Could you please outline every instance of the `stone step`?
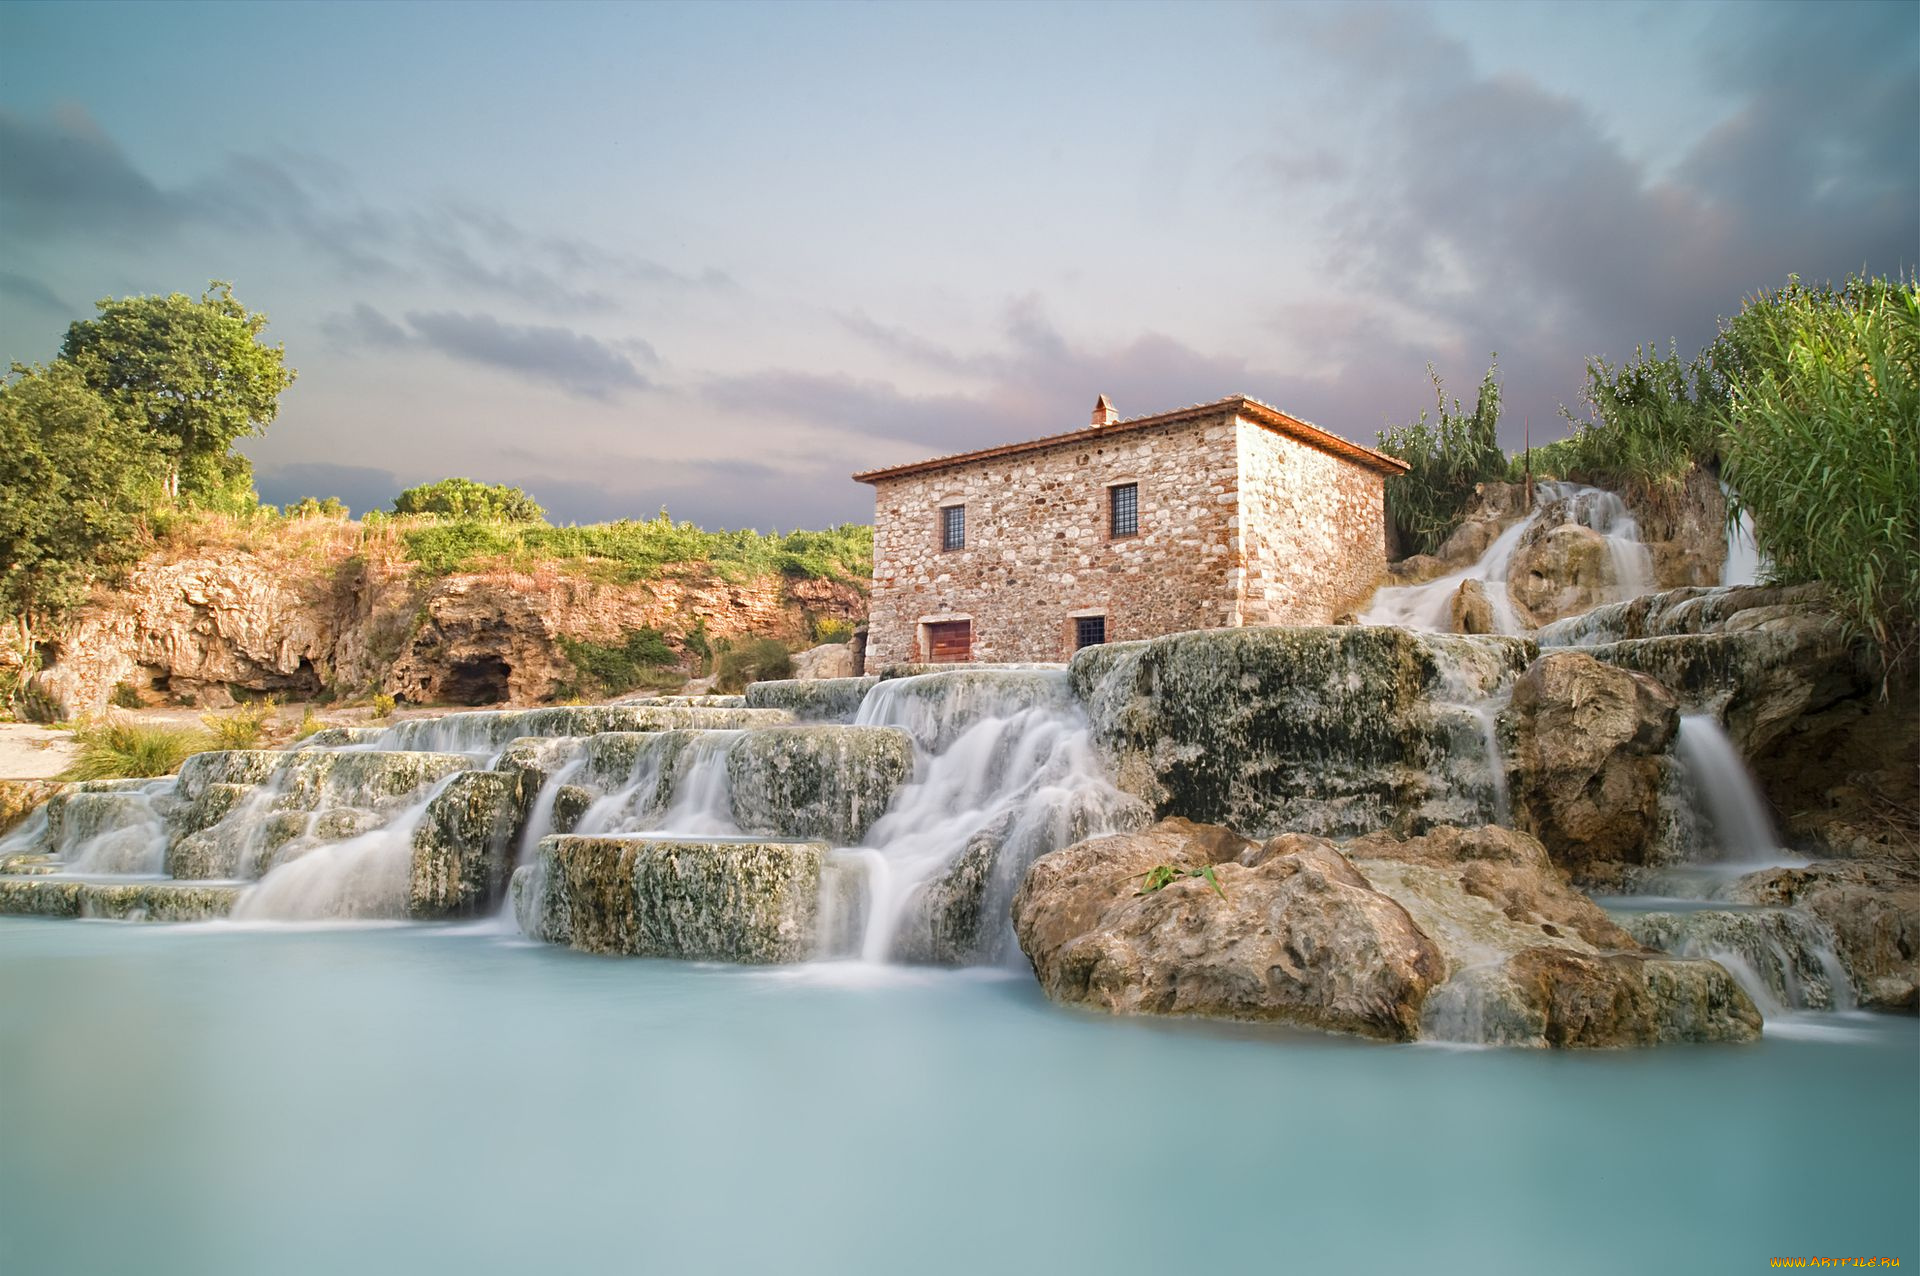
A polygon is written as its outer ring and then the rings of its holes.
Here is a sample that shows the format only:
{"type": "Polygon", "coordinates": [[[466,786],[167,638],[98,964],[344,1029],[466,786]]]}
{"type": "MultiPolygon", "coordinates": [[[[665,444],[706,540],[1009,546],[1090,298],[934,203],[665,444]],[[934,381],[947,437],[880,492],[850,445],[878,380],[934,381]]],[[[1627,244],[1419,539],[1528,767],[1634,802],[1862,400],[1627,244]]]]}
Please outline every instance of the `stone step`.
{"type": "Polygon", "coordinates": [[[816,955],[821,876],[829,848],[821,841],[557,835],[541,840],[536,861],[516,871],[513,880],[515,911],[522,930],[531,937],[596,953],[758,964],[799,963],[816,955]]]}
{"type": "Polygon", "coordinates": [[[194,922],[227,917],[243,887],[237,885],[165,880],[133,881],[101,881],[49,875],[25,877],[0,877],[0,915],[33,916],[64,919],[85,918],[162,922],[194,922]]]}

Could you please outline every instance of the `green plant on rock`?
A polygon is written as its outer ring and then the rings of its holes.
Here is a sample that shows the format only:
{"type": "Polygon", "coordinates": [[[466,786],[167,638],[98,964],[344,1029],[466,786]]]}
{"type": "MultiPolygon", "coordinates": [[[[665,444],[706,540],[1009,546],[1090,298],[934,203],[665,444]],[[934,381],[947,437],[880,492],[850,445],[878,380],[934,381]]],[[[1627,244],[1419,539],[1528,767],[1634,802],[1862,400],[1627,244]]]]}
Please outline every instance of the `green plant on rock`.
{"type": "Polygon", "coordinates": [[[158,777],[175,773],[188,756],[208,750],[211,742],[203,732],[189,727],[116,718],[77,723],[72,732],[80,751],[60,778],[70,781],[103,780],[158,777]]]}
{"type": "Polygon", "coordinates": [[[665,636],[651,627],[629,631],[619,644],[603,644],[561,636],[558,641],[576,676],[555,690],[557,696],[577,699],[584,696],[609,697],[642,688],[662,689],[683,684],[686,678],[674,667],[678,658],[665,636]]]}
{"type": "Polygon", "coordinates": [[[394,712],[397,706],[397,699],[393,696],[383,692],[374,694],[370,700],[370,713],[372,718],[376,720],[383,720],[390,717],[394,712]]]}
{"type": "Polygon", "coordinates": [[[1753,298],[1726,330],[1733,348],[1724,474],[1735,495],[1734,510],[1750,512],[1758,546],[1780,582],[1823,580],[1833,591],[1848,623],[1875,643],[1888,670],[1912,669],[1920,636],[1920,356],[1920,288],[1911,277],[1855,279],[1839,290],[1802,288],[1796,281],[1781,291],[1753,298]]]}
{"type": "Polygon", "coordinates": [[[109,704],[117,709],[137,710],[143,707],[139,691],[130,683],[122,681],[115,684],[109,696],[109,704]]]}
{"type": "Polygon", "coordinates": [[[1509,463],[1496,438],[1501,397],[1496,362],[1485,373],[1474,409],[1467,413],[1456,396],[1450,409],[1441,379],[1430,363],[1427,367],[1437,401],[1432,419],[1424,410],[1416,422],[1383,431],[1378,437],[1380,450],[1409,463],[1409,472],[1389,478],[1385,485],[1385,509],[1403,544],[1416,553],[1431,553],[1458,526],[1478,483],[1505,478],[1509,463]]]}
{"type": "Polygon", "coordinates": [[[1136,897],[1152,894],[1179,880],[1188,879],[1200,879],[1206,881],[1213,891],[1224,900],[1226,896],[1218,881],[1213,866],[1206,865],[1195,868],[1186,868],[1162,863],[1137,876],[1143,879],[1142,887],[1135,893],[1136,897]]]}
{"type": "Polygon", "coordinates": [[[310,705],[304,713],[292,736],[294,742],[303,741],[326,727],[324,723],[310,705]]]}
{"type": "Polygon", "coordinates": [[[852,621],[832,616],[817,616],[810,619],[810,628],[813,641],[817,644],[844,644],[852,639],[854,632],[854,625],[852,621]]]}
{"type": "Polygon", "coordinates": [[[784,643],[772,638],[757,638],[730,645],[723,651],[715,649],[715,690],[727,694],[741,693],[750,683],[791,677],[793,670],[791,654],[784,643]]]}
{"type": "Polygon", "coordinates": [[[273,714],[274,702],[270,698],[241,705],[225,713],[206,713],[200,717],[211,748],[223,750],[244,750],[258,748],[273,714]]]}

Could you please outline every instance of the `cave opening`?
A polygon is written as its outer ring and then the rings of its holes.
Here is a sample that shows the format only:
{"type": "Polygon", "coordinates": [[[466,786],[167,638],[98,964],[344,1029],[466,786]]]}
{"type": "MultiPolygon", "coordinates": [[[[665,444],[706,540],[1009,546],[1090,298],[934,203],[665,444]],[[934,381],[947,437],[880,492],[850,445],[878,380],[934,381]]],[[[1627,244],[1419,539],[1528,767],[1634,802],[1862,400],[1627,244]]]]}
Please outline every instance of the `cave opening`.
{"type": "Polygon", "coordinates": [[[440,690],[442,698],[449,702],[469,706],[482,706],[505,702],[509,697],[510,666],[502,657],[489,655],[454,663],[441,683],[440,690]]]}

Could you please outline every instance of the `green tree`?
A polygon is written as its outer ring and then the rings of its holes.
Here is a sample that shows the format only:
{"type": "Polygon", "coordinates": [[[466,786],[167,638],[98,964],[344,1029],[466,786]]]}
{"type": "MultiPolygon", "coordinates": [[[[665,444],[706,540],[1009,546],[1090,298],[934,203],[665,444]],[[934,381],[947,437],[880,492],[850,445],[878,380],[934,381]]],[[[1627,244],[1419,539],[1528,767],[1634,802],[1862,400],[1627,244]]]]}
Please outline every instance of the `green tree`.
{"type": "Polygon", "coordinates": [[[259,340],[268,318],[239,304],[226,282],[214,281],[198,300],[180,293],[101,300],[97,318],[71,324],[60,354],[121,417],[147,434],[149,446],[163,458],[165,494],[208,504],[231,504],[252,482],[248,462],[230,450],[238,438],[264,433],[277,414],[279,398],[297,374],[284,364],[284,347],[259,340]]]}
{"type": "Polygon", "coordinates": [[[394,502],[395,514],[431,514],[460,519],[528,523],[538,523],[544,521],[544,510],[521,489],[500,484],[485,484],[466,478],[453,477],[404,490],[394,502]]]}
{"type": "Polygon", "coordinates": [[[46,368],[16,367],[0,387],[0,607],[12,625],[26,674],[33,673],[38,643],[72,612],[95,577],[128,563],[138,555],[137,522],[155,496],[160,481],[154,455],[139,431],[118,416],[72,366],[58,362],[46,368]]]}

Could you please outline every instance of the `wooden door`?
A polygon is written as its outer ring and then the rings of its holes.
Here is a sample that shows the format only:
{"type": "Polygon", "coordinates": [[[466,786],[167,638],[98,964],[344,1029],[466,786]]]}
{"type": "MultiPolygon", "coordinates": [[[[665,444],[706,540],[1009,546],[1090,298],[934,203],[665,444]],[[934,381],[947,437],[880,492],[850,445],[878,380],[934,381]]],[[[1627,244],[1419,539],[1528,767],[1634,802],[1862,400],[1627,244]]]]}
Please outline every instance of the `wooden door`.
{"type": "Polygon", "coordinates": [[[962,621],[931,623],[926,625],[929,660],[934,663],[967,662],[971,660],[971,621],[962,621]]]}

